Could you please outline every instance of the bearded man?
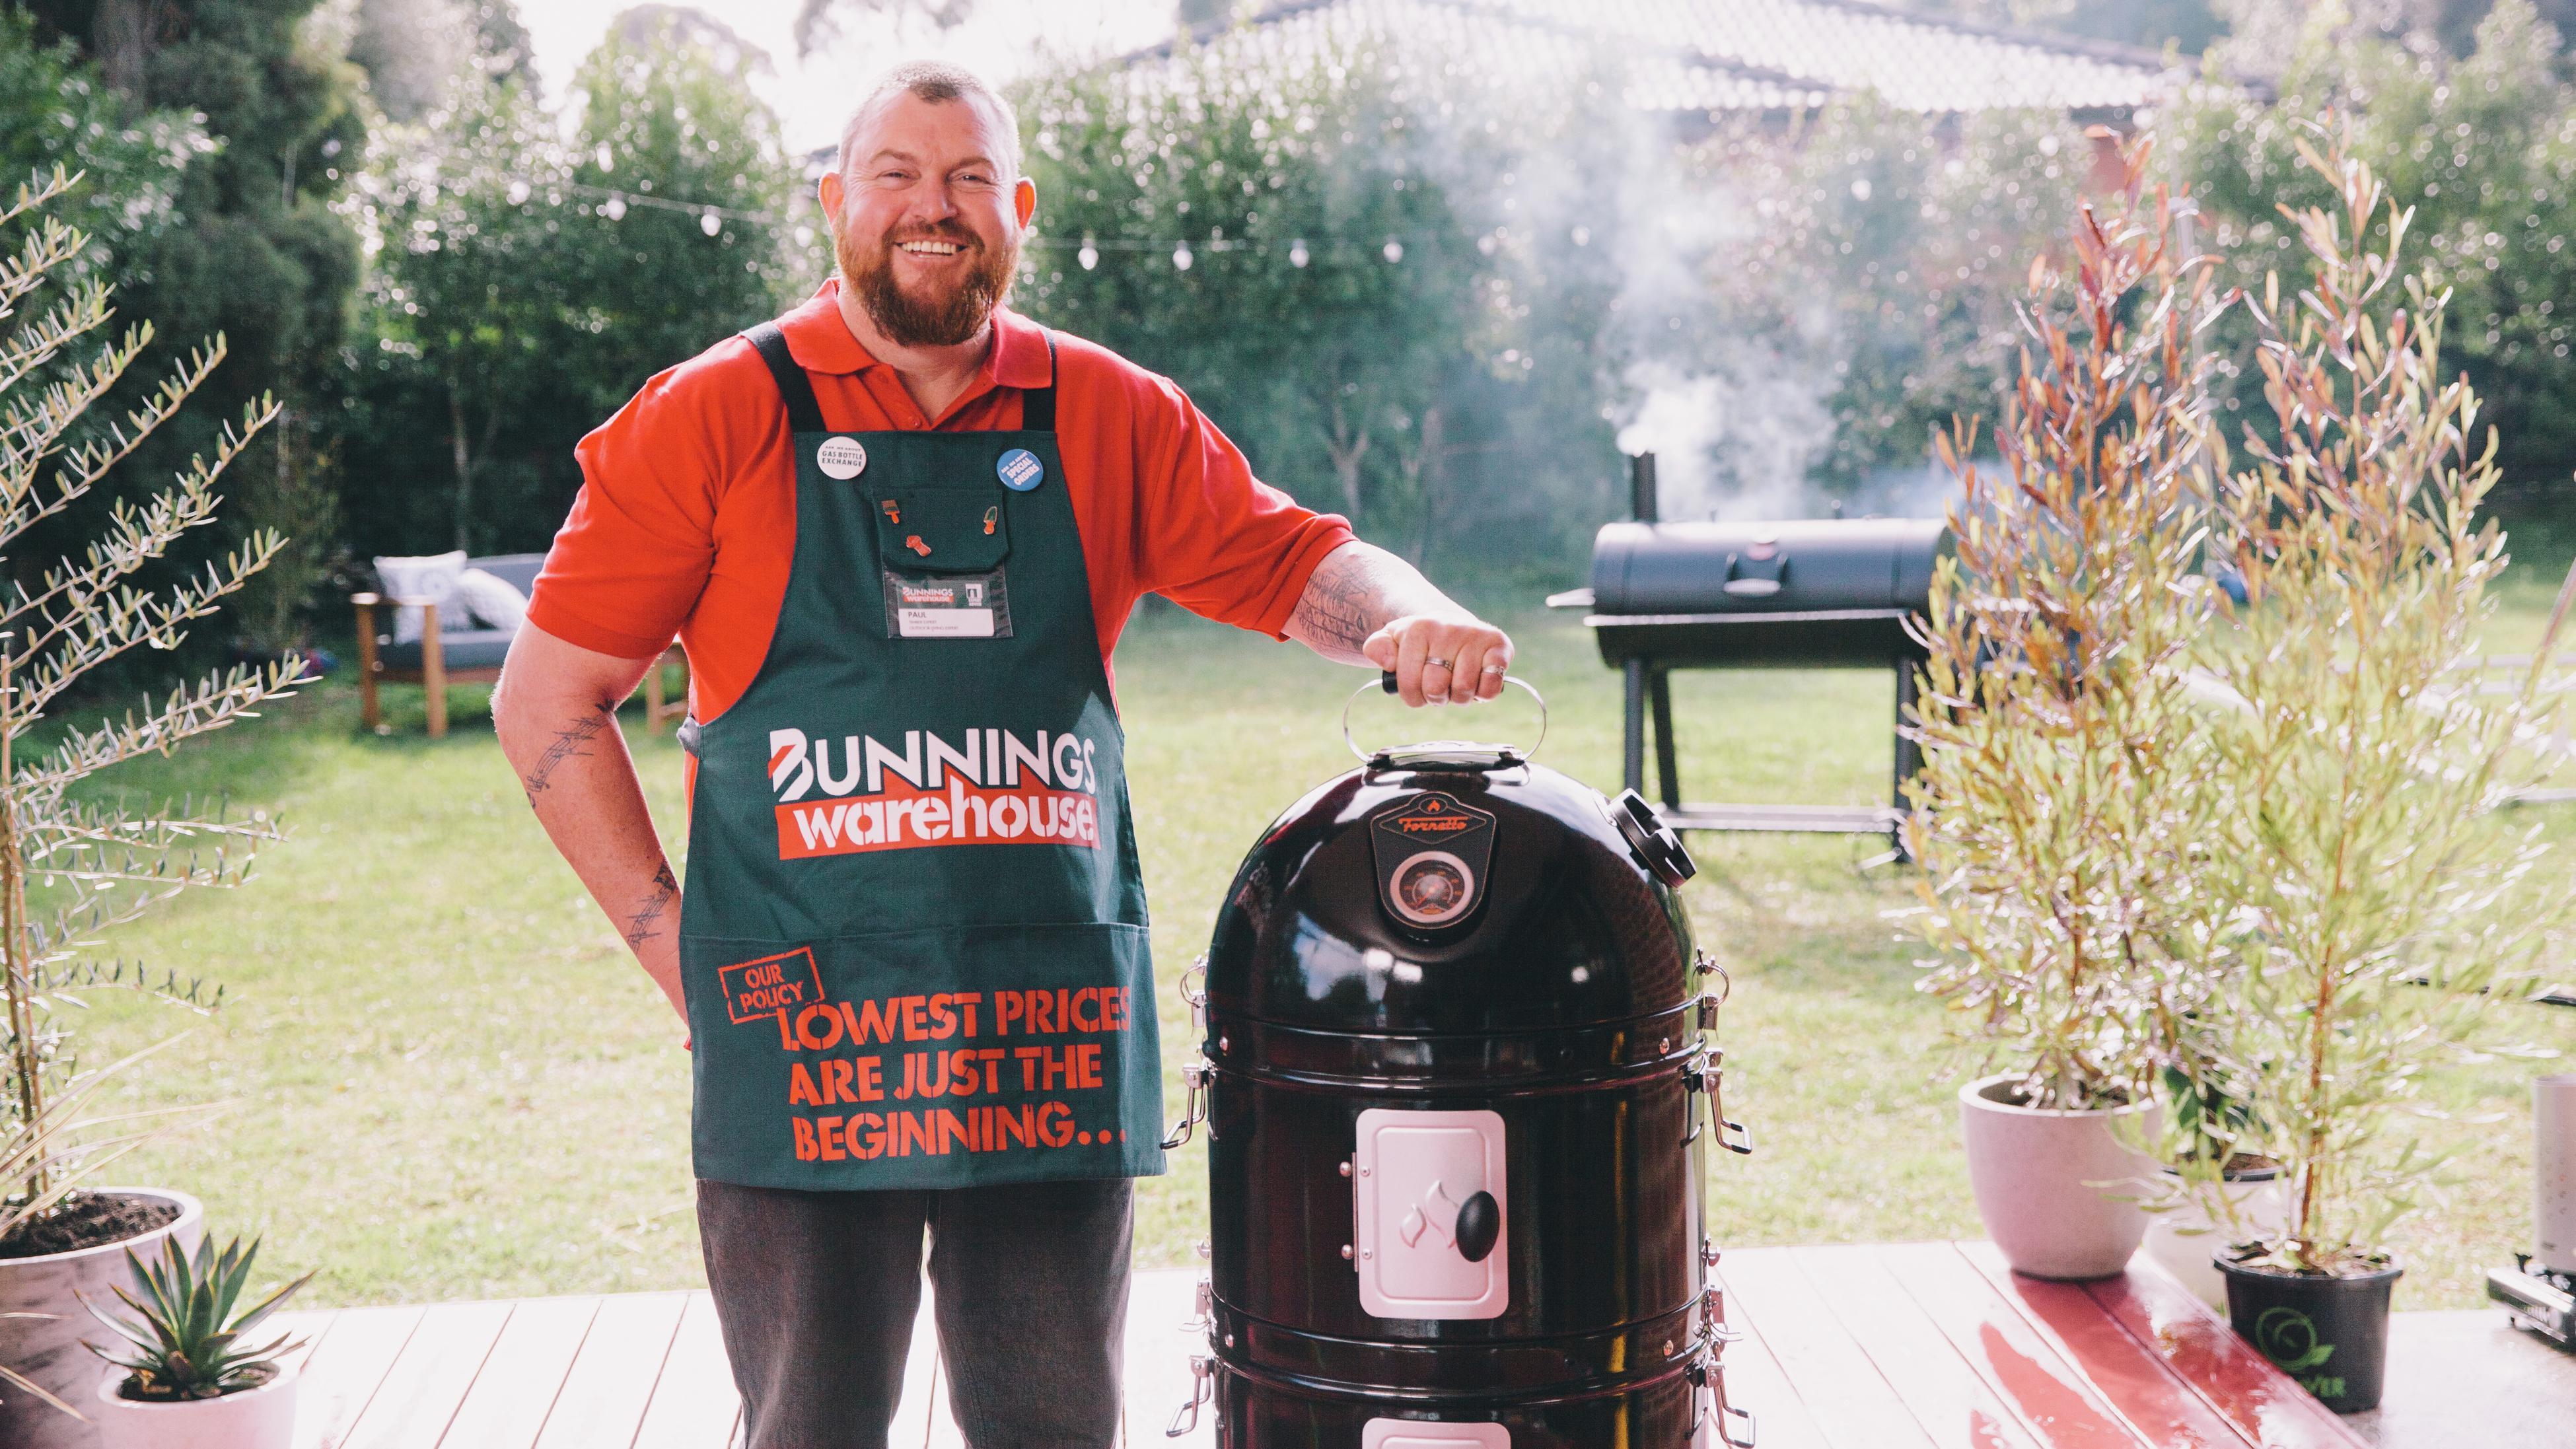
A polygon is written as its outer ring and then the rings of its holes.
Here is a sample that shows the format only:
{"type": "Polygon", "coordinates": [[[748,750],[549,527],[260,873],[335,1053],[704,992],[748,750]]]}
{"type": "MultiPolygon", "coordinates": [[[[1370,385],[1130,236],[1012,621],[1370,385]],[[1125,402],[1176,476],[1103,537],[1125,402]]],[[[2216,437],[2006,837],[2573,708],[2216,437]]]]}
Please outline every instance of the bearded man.
{"type": "Polygon", "coordinates": [[[1111,1445],[1117,1428],[1134,1177],[1164,1171],[1154,980],[1108,659],[1135,602],[1151,591],[1207,616],[1393,673],[1405,702],[1467,704],[1499,694],[1513,646],[1401,561],[1254,479],[1243,456],[1169,380],[1003,306],[1036,205],[1010,106],[970,72],[921,63],[896,69],[858,105],[820,192],[840,271],[808,302],[659,375],[578,447],[586,483],[547,560],[494,702],[499,735],[544,827],[687,1025],[693,1056],[693,1160],[704,1255],[753,1449],[884,1445],[918,1305],[925,1239],[955,1417],[976,1449],[1111,1445]],[[613,712],[677,635],[690,662],[687,883],[665,859],[613,712]]]}

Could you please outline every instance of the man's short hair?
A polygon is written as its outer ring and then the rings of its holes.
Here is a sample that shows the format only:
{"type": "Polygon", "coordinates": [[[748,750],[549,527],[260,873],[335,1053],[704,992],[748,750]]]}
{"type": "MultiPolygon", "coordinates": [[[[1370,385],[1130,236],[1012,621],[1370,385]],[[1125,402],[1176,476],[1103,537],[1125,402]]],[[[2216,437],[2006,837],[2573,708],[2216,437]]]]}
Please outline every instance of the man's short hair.
{"type": "Polygon", "coordinates": [[[920,100],[936,103],[964,101],[987,104],[999,118],[1005,154],[991,158],[1005,171],[1005,181],[1016,181],[1021,173],[1022,156],[1016,108],[980,76],[961,66],[939,61],[924,60],[901,63],[881,76],[849,114],[841,131],[839,167],[845,176],[852,161],[850,149],[860,127],[882,103],[899,92],[908,92],[920,100]]]}

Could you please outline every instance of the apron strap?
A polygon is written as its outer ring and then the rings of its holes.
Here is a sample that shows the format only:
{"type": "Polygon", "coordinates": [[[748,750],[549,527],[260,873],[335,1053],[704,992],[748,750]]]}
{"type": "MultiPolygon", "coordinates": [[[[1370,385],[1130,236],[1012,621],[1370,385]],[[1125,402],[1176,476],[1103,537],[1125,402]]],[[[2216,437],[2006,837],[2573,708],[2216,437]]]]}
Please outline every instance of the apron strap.
{"type": "Polygon", "coordinates": [[[768,366],[785,405],[790,435],[830,431],[824,422],[807,373],[792,357],[782,331],[774,322],[764,322],[742,334],[755,348],[768,366]]]}
{"type": "Polygon", "coordinates": [[[1056,348],[1051,329],[1045,332],[1050,362],[1050,382],[1043,387],[1026,390],[1023,395],[1023,413],[1022,430],[1051,433],[1056,431],[1056,393],[1057,359],[1056,348]]]}

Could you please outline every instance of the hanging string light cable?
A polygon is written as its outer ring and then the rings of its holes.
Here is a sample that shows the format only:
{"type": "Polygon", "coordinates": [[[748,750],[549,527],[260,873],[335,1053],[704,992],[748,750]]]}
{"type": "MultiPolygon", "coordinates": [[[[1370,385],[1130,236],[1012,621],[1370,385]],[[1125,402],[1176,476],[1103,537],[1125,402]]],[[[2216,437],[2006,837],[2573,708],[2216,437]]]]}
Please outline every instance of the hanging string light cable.
{"type": "MultiPolygon", "coordinates": [[[[1202,238],[1060,237],[1041,234],[1029,237],[1024,244],[1037,249],[1073,249],[1083,270],[1093,270],[1103,252],[1135,252],[1168,256],[1176,270],[1189,271],[1200,253],[1279,252],[1295,268],[1304,269],[1313,259],[1315,245],[1304,238],[1291,239],[1283,248],[1277,241],[1214,237],[1202,238]]],[[[601,200],[600,211],[614,221],[635,206],[694,215],[711,237],[728,221],[782,226],[788,219],[772,212],[673,199],[651,193],[566,182],[550,189],[601,200]]],[[[1430,244],[1430,239],[1388,235],[1369,238],[1326,238],[1322,244],[1375,252],[1390,264],[1400,264],[1409,245],[1430,244]]],[[[514,201],[525,200],[527,184],[514,182],[510,190],[514,201]]]]}

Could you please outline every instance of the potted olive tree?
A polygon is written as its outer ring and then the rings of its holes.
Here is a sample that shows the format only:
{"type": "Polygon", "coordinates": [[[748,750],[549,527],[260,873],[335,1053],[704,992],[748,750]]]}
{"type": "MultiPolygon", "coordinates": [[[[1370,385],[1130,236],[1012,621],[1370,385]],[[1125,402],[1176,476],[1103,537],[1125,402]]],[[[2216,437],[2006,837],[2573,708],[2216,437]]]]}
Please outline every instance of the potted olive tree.
{"type": "Polygon", "coordinates": [[[2207,267],[2178,248],[2170,198],[2144,184],[2147,148],[2130,150],[2121,191],[2082,205],[2065,251],[2034,261],[2020,315],[2028,336],[2016,385],[1994,437],[2003,473],[1961,466],[1975,440],[1965,425],[1940,443],[1965,492],[1952,512],[1957,554],[1939,568],[1921,638],[1927,650],[1913,735],[1924,750],[1905,836],[1922,869],[1913,926],[1935,950],[1921,981],[1996,1069],[1959,1091],[1971,1180],[1988,1233],[2019,1272],[2074,1280],[2120,1273],[2144,1234],[2140,1180],[2155,1176],[2158,1047],[2203,987],[2174,971],[2170,941],[2199,929],[2211,905],[2189,889],[2204,799],[2176,723],[2196,708],[2186,663],[2209,608],[2197,578],[2204,532],[2207,417],[2193,330],[2213,312],[2207,267]]]}
{"type": "MultiPolygon", "coordinates": [[[[2424,1070],[2468,1043],[2484,1009],[2512,992],[2569,911],[2563,873],[2540,874],[2543,843],[2501,807],[2545,766],[2525,747],[2550,732],[2535,671],[2501,691],[2481,689],[2476,663],[2505,556],[2502,535],[2475,515],[2497,476],[2469,386],[2437,374],[2444,300],[2400,264],[2410,214],[2388,203],[2373,171],[2323,128],[2301,154],[2333,191],[2331,205],[2286,212],[2309,256],[2306,286],[2287,304],[2274,278],[2256,312],[2270,437],[2247,428],[2248,467],[2226,475],[2217,510],[2220,540],[2246,585],[2202,661],[2219,704],[2203,713],[2207,785],[2220,799],[2197,872],[2228,909],[2198,948],[2201,973],[2225,986],[2200,1006],[2211,1049],[2195,1067],[2213,1089],[2247,1109],[2206,1124],[2229,1148],[2279,1164],[2283,1206],[2274,1223],[2236,1223],[2219,1261],[2235,1328],[2336,1411],[2365,1411],[2378,1403],[2392,1288],[2402,1269],[2390,1252],[2392,1228],[2433,1189],[2443,1154],[2425,1135],[2424,1070]]],[[[2205,1161],[2183,1167],[2214,1221],[2228,1222],[2227,1195],[2205,1161]]]]}
{"type": "MultiPolygon", "coordinates": [[[[0,1442],[21,1449],[95,1445],[94,1429],[42,1400],[81,1404],[95,1386],[95,1363],[79,1347],[79,1292],[104,1293],[123,1247],[199,1238],[197,1202],[176,1190],[89,1186],[148,1120],[73,1111],[99,1079],[80,1065],[63,1011],[87,989],[140,989],[201,1010],[215,999],[195,984],[83,959],[104,931],[189,888],[238,885],[258,847],[279,835],[273,820],[108,804],[82,786],[108,767],[235,722],[289,689],[297,665],[206,678],[122,718],[51,729],[41,752],[29,743],[87,671],[139,648],[169,649],[277,551],[278,539],[260,532],[230,556],[157,588],[144,571],[217,516],[216,479],[275,410],[264,400],[159,492],[115,508],[85,552],[41,570],[15,567],[0,603],[0,1011],[0,1328],[0,1442]]],[[[0,269],[0,318],[20,318],[0,346],[0,549],[90,492],[146,436],[170,419],[224,356],[221,339],[184,361],[115,425],[88,425],[86,411],[115,387],[151,338],[148,325],[108,338],[110,287],[91,276],[88,238],[46,213],[78,180],[58,169],[20,188],[0,223],[19,243],[0,269]]]]}

